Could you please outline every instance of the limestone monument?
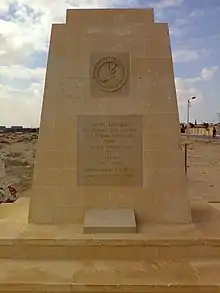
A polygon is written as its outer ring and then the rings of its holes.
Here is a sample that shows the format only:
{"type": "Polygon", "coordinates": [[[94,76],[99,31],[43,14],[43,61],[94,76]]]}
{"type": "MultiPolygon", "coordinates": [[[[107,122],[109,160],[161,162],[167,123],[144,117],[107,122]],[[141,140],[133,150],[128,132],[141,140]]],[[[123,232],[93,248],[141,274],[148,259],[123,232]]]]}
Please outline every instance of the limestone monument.
{"type": "Polygon", "coordinates": [[[187,194],[184,170],[184,158],[180,144],[180,130],[172,58],[168,25],[164,23],[155,23],[152,9],[137,10],[111,9],[95,10],[68,10],[66,24],[53,24],[52,29],[47,69],[42,114],[30,206],[29,222],[47,224],[78,223],[99,228],[100,221],[107,226],[112,220],[112,226],[121,225],[133,232],[136,228],[136,222],[143,222],[169,224],[187,223],[191,221],[190,203],[187,194]]]}
{"type": "Polygon", "coordinates": [[[200,200],[192,201],[192,222],[185,181],[183,154],[180,147],[180,134],[174,78],[169,36],[167,24],[154,23],[153,9],[108,10],[67,10],[67,24],[54,24],[52,30],[42,115],[34,176],[33,188],[30,192],[31,197],[21,197],[13,204],[0,204],[0,292],[52,292],[105,292],[194,293],[198,292],[209,293],[220,292],[219,276],[220,264],[220,203],[209,204],[200,200]]]}

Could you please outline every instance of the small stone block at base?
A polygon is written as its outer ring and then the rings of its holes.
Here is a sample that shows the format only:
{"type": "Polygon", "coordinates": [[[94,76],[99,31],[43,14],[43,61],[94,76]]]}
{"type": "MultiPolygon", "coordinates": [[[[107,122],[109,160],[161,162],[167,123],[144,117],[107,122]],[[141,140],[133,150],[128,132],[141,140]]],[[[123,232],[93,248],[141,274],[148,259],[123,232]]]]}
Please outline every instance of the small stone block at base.
{"type": "Polygon", "coordinates": [[[137,231],[136,226],[135,213],[133,209],[90,209],[92,210],[87,210],[85,214],[83,230],[84,233],[136,233],[137,231]]]}

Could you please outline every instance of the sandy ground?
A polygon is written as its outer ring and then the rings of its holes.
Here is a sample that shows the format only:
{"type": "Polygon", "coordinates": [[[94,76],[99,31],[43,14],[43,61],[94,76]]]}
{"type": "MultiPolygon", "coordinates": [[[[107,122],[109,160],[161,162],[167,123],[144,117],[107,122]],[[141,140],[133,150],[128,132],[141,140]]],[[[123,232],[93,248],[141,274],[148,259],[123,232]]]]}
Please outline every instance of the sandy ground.
{"type": "MultiPolygon", "coordinates": [[[[194,139],[190,141],[188,159],[188,169],[189,191],[191,199],[204,199],[208,201],[220,201],[220,142],[211,142],[202,140],[194,139]]],[[[36,148],[37,138],[35,134],[0,134],[0,154],[4,156],[6,161],[6,171],[8,175],[8,182],[14,185],[18,190],[20,195],[24,196],[29,193],[26,192],[31,186],[35,154],[36,148]]]]}
{"type": "Polygon", "coordinates": [[[207,201],[220,202],[220,142],[212,142],[201,140],[196,140],[194,139],[191,143],[189,147],[188,173],[189,187],[189,194],[192,199],[203,199],[207,201]]]}

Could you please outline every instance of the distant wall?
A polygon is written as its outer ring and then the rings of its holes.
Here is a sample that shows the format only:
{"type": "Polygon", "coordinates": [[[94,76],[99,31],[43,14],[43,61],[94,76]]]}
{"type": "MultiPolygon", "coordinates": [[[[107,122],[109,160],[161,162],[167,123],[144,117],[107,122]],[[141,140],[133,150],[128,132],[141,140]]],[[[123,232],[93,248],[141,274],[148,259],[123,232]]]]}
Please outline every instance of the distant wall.
{"type": "Polygon", "coordinates": [[[212,136],[213,128],[213,126],[209,126],[207,129],[203,127],[201,127],[189,128],[189,134],[192,135],[199,135],[208,136],[212,136]]]}
{"type": "Polygon", "coordinates": [[[0,126],[0,133],[26,133],[28,132],[33,133],[37,133],[39,132],[39,128],[30,128],[16,127],[14,126],[10,127],[0,126]]]}

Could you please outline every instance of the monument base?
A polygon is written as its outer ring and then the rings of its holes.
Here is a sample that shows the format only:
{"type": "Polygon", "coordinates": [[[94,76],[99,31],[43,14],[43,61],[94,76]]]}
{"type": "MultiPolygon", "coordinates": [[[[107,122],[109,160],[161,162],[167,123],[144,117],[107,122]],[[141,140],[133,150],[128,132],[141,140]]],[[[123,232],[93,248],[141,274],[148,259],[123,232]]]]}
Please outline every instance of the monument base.
{"type": "Polygon", "coordinates": [[[105,292],[110,293],[115,292],[138,293],[136,292],[151,293],[215,293],[220,292],[219,276],[220,262],[212,260],[213,261],[156,261],[151,263],[147,262],[127,262],[113,261],[109,262],[105,261],[100,262],[96,261],[87,262],[65,261],[33,261],[21,260],[17,261],[3,260],[0,263],[1,268],[0,283],[0,293],[12,292],[16,293],[33,292],[41,293],[46,292],[54,293],[75,292],[91,293],[94,292],[105,292]]]}
{"type": "Polygon", "coordinates": [[[209,293],[220,292],[219,274],[220,268],[220,217],[219,204],[209,204],[202,202],[196,202],[192,204],[193,224],[188,225],[164,226],[152,226],[142,222],[138,228],[139,233],[83,234],[83,225],[40,225],[28,224],[28,217],[29,199],[23,198],[12,204],[0,204],[0,292],[54,292],[58,293],[69,292],[125,292],[184,293],[194,293],[198,292],[209,293]]]}
{"type": "Polygon", "coordinates": [[[84,224],[83,229],[84,233],[136,233],[136,225],[135,214],[134,210],[130,209],[93,209],[86,211],[86,212],[84,220],[84,224]]]}

